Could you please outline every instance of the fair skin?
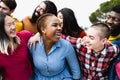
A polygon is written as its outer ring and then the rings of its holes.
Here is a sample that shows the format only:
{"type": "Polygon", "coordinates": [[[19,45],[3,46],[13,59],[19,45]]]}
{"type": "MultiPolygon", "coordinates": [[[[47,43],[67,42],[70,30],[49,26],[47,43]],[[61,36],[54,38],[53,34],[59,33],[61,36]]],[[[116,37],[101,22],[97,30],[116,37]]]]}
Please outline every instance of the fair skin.
{"type": "Polygon", "coordinates": [[[16,37],[16,28],[15,24],[13,20],[10,16],[6,16],[5,20],[5,24],[4,28],[6,29],[4,29],[10,40],[9,43],[9,47],[13,47],[14,49],[17,48],[18,45],[16,44],[14,44],[13,38],[16,37]]]}
{"type": "Polygon", "coordinates": [[[43,36],[42,34],[43,38],[43,39],[45,46],[45,50],[47,54],[50,50],[53,44],[59,40],[61,36],[61,33],[62,29],[60,25],[60,23],[57,17],[55,16],[50,16],[52,17],[48,17],[46,22],[44,23],[48,23],[44,25],[46,25],[44,29],[42,29],[43,36]]]}
{"type": "Polygon", "coordinates": [[[86,31],[87,35],[87,37],[86,35],[83,39],[84,44],[90,52],[90,50],[93,50],[94,52],[98,52],[103,50],[104,48],[104,44],[107,40],[107,38],[102,38],[101,40],[100,35],[101,31],[98,30],[94,28],[90,28],[86,31]]]}
{"type": "Polygon", "coordinates": [[[112,30],[118,26],[120,25],[120,14],[117,13],[113,11],[112,11],[108,13],[107,17],[106,22],[110,28],[112,30]]]}
{"type": "Polygon", "coordinates": [[[15,32],[16,28],[15,24],[13,20],[10,16],[6,16],[5,21],[5,28],[4,26],[5,30],[6,33],[10,39],[11,41],[16,35],[16,30],[15,32]]]}
{"type": "Polygon", "coordinates": [[[44,12],[46,8],[46,6],[44,2],[43,2],[36,8],[36,12],[35,15],[37,16],[39,13],[40,15],[44,14],[44,12]]]}
{"type": "Polygon", "coordinates": [[[62,27],[63,25],[63,16],[61,12],[58,12],[57,16],[60,21],[61,25],[62,27]]]}
{"type": "Polygon", "coordinates": [[[11,10],[9,10],[11,9],[2,2],[0,2],[0,13],[5,13],[10,14],[14,11],[11,10]]]}

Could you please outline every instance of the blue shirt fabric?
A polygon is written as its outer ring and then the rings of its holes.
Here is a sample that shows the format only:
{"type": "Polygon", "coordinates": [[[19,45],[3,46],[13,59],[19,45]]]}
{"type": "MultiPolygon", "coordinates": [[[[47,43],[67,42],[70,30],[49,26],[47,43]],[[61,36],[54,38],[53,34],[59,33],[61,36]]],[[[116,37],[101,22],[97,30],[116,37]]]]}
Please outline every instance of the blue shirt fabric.
{"type": "Polygon", "coordinates": [[[69,42],[65,40],[60,38],[60,40],[58,42],[54,43],[54,44],[48,54],[47,56],[45,51],[43,41],[43,39],[39,45],[38,41],[36,44],[36,48],[35,50],[33,46],[32,49],[29,49],[32,55],[34,66],[34,80],[71,80],[80,78],[80,67],[78,62],[77,59],[75,52],[72,46],[69,42]]]}

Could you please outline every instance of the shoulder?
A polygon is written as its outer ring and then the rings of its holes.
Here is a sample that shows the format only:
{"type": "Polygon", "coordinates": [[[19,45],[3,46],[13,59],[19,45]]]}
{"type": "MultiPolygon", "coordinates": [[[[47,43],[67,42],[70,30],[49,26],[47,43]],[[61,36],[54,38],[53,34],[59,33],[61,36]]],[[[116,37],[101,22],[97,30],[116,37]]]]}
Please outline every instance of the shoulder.
{"type": "Polygon", "coordinates": [[[22,37],[26,38],[30,38],[33,34],[30,32],[26,30],[22,30],[24,31],[17,32],[17,36],[21,38],[21,37],[24,38],[22,37]]]}
{"type": "Polygon", "coordinates": [[[63,46],[69,47],[73,45],[67,40],[60,38],[59,43],[63,46]]]}
{"type": "Polygon", "coordinates": [[[23,18],[22,20],[23,24],[25,22],[29,22],[31,18],[31,16],[27,16],[23,18]]]}
{"type": "Polygon", "coordinates": [[[115,40],[111,43],[118,45],[120,49],[120,38],[119,38],[115,40]]]}
{"type": "Polygon", "coordinates": [[[110,42],[109,42],[105,44],[108,51],[108,52],[112,52],[119,53],[120,51],[120,50],[118,46],[119,45],[114,44],[110,42]]]}
{"type": "Polygon", "coordinates": [[[31,17],[32,16],[27,16],[22,19],[23,20],[30,19],[31,17]]]}
{"type": "Polygon", "coordinates": [[[63,43],[69,44],[68,43],[70,42],[62,38],[60,38],[60,42],[63,43]]]}

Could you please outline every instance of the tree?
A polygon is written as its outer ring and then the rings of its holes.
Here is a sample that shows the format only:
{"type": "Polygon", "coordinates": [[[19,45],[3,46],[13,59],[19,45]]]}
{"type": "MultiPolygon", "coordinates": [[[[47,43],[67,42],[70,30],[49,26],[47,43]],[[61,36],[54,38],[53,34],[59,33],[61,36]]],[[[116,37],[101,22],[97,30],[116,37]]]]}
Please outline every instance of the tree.
{"type": "Polygon", "coordinates": [[[114,6],[120,4],[120,0],[109,0],[111,1],[107,1],[100,4],[100,9],[99,7],[96,11],[92,12],[90,16],[89,17],[90,22],[93,23],[100,22],[104,22],[107,14],[107,11],[108,13],[110,9],[114,6]]]}

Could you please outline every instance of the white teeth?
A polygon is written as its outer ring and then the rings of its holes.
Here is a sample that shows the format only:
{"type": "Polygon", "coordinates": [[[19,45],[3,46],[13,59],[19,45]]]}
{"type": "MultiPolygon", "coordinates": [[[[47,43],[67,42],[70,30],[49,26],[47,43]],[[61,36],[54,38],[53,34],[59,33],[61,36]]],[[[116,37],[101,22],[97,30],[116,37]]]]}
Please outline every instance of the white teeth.
{"type": "Polygon", "coordinates": [[[56,35],[60,36],[62,34],[60,33],[56,33],[56,35]]]}

